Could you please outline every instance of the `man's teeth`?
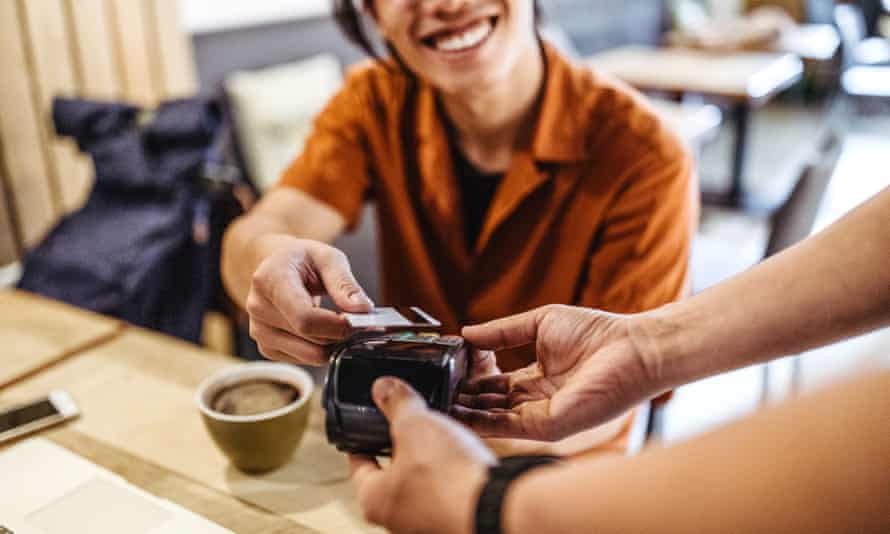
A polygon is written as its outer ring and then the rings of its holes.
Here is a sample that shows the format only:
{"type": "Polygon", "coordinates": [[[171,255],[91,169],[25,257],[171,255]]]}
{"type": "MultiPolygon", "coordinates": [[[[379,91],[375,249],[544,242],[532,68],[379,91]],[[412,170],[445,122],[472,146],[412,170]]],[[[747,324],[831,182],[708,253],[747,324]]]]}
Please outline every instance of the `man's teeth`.
{"type": "Polygon", "coordinates": [[[470,48],[480,43],[489,35],[492,30],[492,25],[490,20],[483,20],[459,33],[440,38],[435,41],[436,49],[449,52],[458,51],[470,48]]]}

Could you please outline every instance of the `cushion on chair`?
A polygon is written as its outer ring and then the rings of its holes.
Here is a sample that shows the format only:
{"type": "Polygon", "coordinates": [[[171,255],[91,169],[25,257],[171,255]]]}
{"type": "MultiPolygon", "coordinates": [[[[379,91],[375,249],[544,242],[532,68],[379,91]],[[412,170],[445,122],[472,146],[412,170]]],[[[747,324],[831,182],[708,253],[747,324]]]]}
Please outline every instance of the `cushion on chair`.
{"type": "Polygon", "coordinates": [[[276,183],[285,167],[300,151],[310,131],[314,117],[342,84],[342,67],[333,55],[323,54],[310,59],[252,71],[239,71],[229,76],[223,84],[230,104],[236,131],[249,175],[260,190],[265,190],[276,183]]]}

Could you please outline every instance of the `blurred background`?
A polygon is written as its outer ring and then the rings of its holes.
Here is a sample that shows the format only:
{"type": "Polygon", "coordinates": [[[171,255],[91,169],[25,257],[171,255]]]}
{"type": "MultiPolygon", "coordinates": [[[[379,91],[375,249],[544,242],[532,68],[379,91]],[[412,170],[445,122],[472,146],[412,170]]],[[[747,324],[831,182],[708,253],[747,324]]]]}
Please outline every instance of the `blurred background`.
{"type": "MultiPolygon", "coordinates": [[[[697,156],[704,208],[693,254],[694,290],[699,291],[754,264],[842,216],[850,208],[890,184],[890,0],[835,2],[828,0],[548,0],[542,35],[579,62],[620,78],[648,94],[657,110],[675,127],[697,156]]],[[[365,57],[338,32],[325,0],[6,0],[0,3],[0,245],[0,286],[13,287],[20,278],[24,256],[43,241],[49,231],[95,196],[93,164],[71,140],[57,136],[52,114],[52,99],[61,96],[126,102],[150,110],[170,98],[204,95],[220,105],[232,126],[219,166],[203,173],[209,199],[232,198],[242,210],[276,182],[283,167],[298,153],[316,113],[341,84],[344,70],[365,57]]],[[[890,365],[890,332],[883,331],[807,354],[713,378],[682,388],[660,412],[655,424],[666,440],[683,439],[774,401],[870,367],[890,365]]],[[[256,358],[238,309],[220,295],[205,297],[200,342],[211,349],[256,358]]],[[[338,243],[350,257],[361,281],[374,297],[378,289],[375,231],[368,206],[361,228],[338,243]]],[[[230,217],[195,217],[183,223],[198,244],[212,243],[230,217]]],[[[202,266],[216,269],[211,246],[202,266]]]]}

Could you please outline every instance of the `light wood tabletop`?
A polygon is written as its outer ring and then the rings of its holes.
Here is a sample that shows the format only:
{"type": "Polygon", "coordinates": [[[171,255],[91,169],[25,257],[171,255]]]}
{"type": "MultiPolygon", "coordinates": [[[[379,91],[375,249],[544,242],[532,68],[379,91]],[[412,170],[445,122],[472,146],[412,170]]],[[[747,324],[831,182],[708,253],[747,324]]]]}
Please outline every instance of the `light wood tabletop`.
{"type": "Polygon", "coordinates": [[[56,442],[121,475],[152,493],[186,507],[234,531],[258,533],[309,532],[365,533],[377,531],[363,522],[348,475],[348,460],[325,441],[323,414],[316,392],[308,431],[289,465],[264,476],[249,476],[233,469],[206,432],[193,396],[200,381],[218,370],[241,362],[159,334],[129,326],[110,341],[65,360],[3,390],[0,400],[5,404],[37,398],[58,387],[69,391],[81,409],[82,417],[67,424],[62,431],[49,434],[56,442]]]}
{"type": "Polygon", "coordinates": [[[716,135],[722,122],[722,112],[715,105],[699,104],[689,105],[661,99],[651,99],[650,102],[659,116],[687,142],[690,146],[697,147],[710,138],[716,135]]]}
{"type": "Polygon", "coordinates": [[[0,290],[0,345],[4,351],[0,368],[0,389],[27,376],[83,350],[100,344],[114,337],[123,326],[119,321],[88,312],[28,293],[14,290],[0,290]]]}
{"type": "Polygon", "coordinates": [[[210,488],[116,447],[69,428],[64,427],[41,434],[41,436],[122,477],[130,483],[155,496],[175,503],[215,523],[236,533],[279,534],[308,534],[318,532],[301,526],[286,518],[241,501],[223,492],[210,488]]]}
{"type": "Polygon", "coordinates": [[[769,53],[715,53],[683,48],[662,48],[642,46],[628,46],[609,50],[586,59],[586,64],[596,70],[609,73],[642,90],[676,93],[694,93],[754,102],[767,100],[799,80],[804,72],[801,60],[793,54],[769,53]]]}
{"type": "MultiPolygon", "coordinates": [[[[324,419],[317,391],[314,397],[309,428],[291,462],[278,470],[262,476],[249,476],[234,469],[215,445],[205,429],[193,396],[201,380],[225,367],[244,362],[163,335],[128,326],[117,330],[110,339],[82,350],[0,390],[0,406],[7,406],[45,396],[49,391],[61,388],[69,392],[81,410],[81,416],[61,427],[38,434],[127,479],[132,484],[197,513],[233,531],[266,534],[314,532],[359,533],[380,531],[363,522],[350,481],[347,458],[328,444],[324,432],[324,419]]],[[[70,322],[73,315],[85,321],[78,328],[88,330],[116,322],[28,296],[4,295],[32,318],[44,317],[44,329],[30,328],[15,338],[40,348],[45,332],[49,338],[59,337],[55,314],[70,322]]],[[[0,359],[0,372],[7,372],[9,357],[0,359]]]]}
{"type": "Polygon", "coordinates": [[[764,105],[802,78],[804,70],[802,61],[797,55],[787,53],[714,52],[678,47],[627,46],[609,50],[585,59],[586,64],[595,71],[610,74],[643,91],[666,93],[680,99],[689,94],[729,101],[730,117],[734,121],[735,138],[729,176],[731,185],[726,192],[704,192],[704,201],[734,208],[760,210],[764,209],[758,195],[747,192],[744,181],[751,110],[764,105]]]}

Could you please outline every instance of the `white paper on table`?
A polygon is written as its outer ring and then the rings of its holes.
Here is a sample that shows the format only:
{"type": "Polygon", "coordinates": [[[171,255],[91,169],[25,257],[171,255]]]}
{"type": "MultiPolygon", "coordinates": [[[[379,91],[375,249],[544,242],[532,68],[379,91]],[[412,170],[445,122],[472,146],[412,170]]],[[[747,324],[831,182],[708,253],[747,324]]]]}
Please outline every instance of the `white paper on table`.
{"type": "Polygon", "coordinates": [[[122,478],[88,461],[65,449],[40,438],[31,438],[0,452],[0,473],[4,474],[0,488],[0,525],[16,534],[63,534],[73,532],[88,532],[92,534],[118,534],[125,531],[134,534],[171,534],[182,532],[209,534],[232,534],[231,532],[175,504],[152,495],[127,482],[122,478]]]}

